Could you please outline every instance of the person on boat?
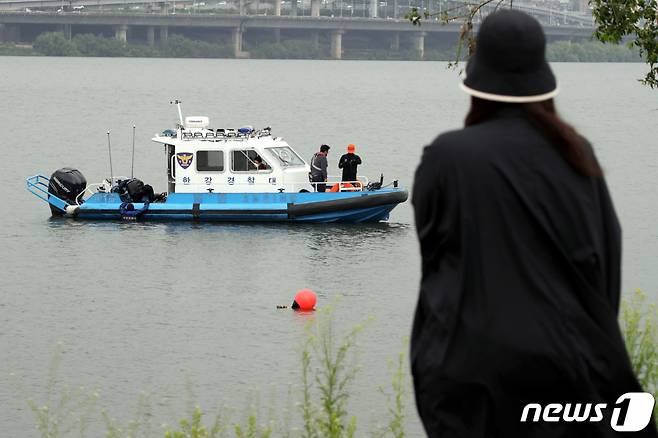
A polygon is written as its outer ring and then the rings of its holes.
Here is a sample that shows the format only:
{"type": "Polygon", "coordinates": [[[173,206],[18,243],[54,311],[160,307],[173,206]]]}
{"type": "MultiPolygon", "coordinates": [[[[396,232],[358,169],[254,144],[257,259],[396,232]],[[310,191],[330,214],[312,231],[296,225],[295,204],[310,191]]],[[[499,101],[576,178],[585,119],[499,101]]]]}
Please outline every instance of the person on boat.
{"type": "Polygon", "coordinates": [[[256,167],[256,170],[267,170],[269,169],[268,165],[263,162],[262,158],[258,155],[253,160],[256,167]]]}
{"type": "Polygon", "coordinates": [[[349,144],[347,147],[347,153],[342,155],[339,161],[338,168],[343,169],[342,174],[342,182],[350,182],[352,183],[357,182],[357,169],[358,165],[362,164],[361,158],[354,153],[356,149],[354,144],[349,144]]]}
{"type": "Polygon", "coordinates": [[[320,150],[314,154],[311,160],[311,180],[317,192],[326,192],[326,184],[328,176],[327,171],[328,166],[327,157],[330,147],[329,145],[324,144],[320,146],[320,150]]]}
{"type": "MultiPolygon", "coordinates": [[[[635,376],[619,327],[621,230],[601,169],[590,144],[556,114],[553,98],[558,92],[557,82],[545,57],[545,36],[539,23],[533,17],[512,8],[489,14],[479,28],[475,51],[468,62],[461,88],[471,95],[471,106],[463,129],[442,134],[426,147],[415,175],[412,200],[422,259],[422,278],[412,331],[410,359],[418,411],[428,437],[618,437],[610,418],[624,409],[623,394],[643,392],[635,376]],[[570,420],[577,408],[584,420],[570,420]]],[[[632,436],[657,437],[656,427],[648,409],[643,429],[632,436]]]]}

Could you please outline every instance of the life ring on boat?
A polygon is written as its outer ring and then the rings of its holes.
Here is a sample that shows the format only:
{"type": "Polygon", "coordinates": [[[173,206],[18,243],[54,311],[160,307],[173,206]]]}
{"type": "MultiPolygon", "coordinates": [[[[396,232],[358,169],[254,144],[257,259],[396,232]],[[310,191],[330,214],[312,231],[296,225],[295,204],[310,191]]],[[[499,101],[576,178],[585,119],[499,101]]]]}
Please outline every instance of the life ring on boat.
{"type": "Polygon", "coordinates": [[[355,188],[355,186],[350,183],[345,182],[347,183],[337,183],[333,185],[329,191],[330,192],[338,192],[347,189],[346,191],[351,191],[353,190],[350,190],[355,188]]]}

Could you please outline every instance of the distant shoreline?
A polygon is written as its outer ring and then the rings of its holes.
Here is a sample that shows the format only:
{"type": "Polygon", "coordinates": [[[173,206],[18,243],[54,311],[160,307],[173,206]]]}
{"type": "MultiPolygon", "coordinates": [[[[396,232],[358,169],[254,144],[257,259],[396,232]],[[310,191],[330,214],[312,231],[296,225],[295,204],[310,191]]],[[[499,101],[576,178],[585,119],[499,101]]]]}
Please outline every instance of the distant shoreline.
{"type": "MultiPolygon", "coordinates": [[[[62,33],[50,32],[39,35],[33,44],[21,43],[0,43],[0,56],[57,56],[80,57],[110,57],[235,59],[231,49],[227,44],[215,43],[189,39],[180,35],[172,35],[164,46],[156,48],[141,44],[128,44],[109,38],[87,34],[77,35],[70,40],[66,39],[62,33]]],[[[550,62],[645,62],[638,53],[624,45],[605,44],[595,41],[577,42],[560,41],[547,44],[546,56],[550,62]]],[[[328,47],[305,40],[287,40],[280,43],[267,43],[255,44],[247,48],[251,59],[293,59],[326,60],[330,59],[328,47]]],[[[412,50],[395,50],[356,48],[346,48],[341,58],[345,60],[383,60],[420,61],[419,54],[412,50]]],[[[423,61],[454,61],[456,51],[452,48],[425,50],[423,61]]]]}

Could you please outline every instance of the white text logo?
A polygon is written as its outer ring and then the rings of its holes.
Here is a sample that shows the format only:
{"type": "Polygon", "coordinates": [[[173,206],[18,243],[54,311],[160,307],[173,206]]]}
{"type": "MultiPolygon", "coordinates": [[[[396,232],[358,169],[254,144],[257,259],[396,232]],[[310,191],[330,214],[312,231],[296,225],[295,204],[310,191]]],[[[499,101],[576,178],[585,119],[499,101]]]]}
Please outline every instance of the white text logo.
{"type": "MultiPolygon", "coordinates": [[[[541,421],[548,422],[601,422],[605,417],[604,413],[608,408],[607,403],[551,403],[544,406],[538,403],[530,403],[524,407],[520,422],[537,422],[541,421]]],[[[643,429],[650,423],[655,401],[651,393],[626,393],[619,397],[612,408],[610,425],[613,430],[620,432],[635,432],[643,429]]]]}

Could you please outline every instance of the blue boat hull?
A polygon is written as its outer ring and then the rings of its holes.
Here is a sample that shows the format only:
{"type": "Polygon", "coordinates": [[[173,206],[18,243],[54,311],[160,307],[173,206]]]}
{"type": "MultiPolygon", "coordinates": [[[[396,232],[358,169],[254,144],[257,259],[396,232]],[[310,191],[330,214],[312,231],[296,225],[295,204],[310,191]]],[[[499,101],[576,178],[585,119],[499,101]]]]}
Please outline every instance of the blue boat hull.
{"type": "Polygon", "coordinates": [[[152,203],[145,208],[144,204],[136,203],[131,205],[134,210],[127,210],[116,193],[96,193],[77,209],[73,216],[82,219],[111,219],[218,221],[229,222],[245,221],[256,222],[362,223],[387,220],[392,209],[398,204],[405,201],[408,195],[406,190],[395,188],[361,192],[317,193],[274,193],[194,194],[178,193],[170,194],[166,202],[160,203],[152,203]]]}

